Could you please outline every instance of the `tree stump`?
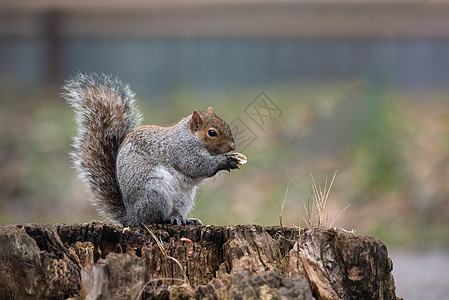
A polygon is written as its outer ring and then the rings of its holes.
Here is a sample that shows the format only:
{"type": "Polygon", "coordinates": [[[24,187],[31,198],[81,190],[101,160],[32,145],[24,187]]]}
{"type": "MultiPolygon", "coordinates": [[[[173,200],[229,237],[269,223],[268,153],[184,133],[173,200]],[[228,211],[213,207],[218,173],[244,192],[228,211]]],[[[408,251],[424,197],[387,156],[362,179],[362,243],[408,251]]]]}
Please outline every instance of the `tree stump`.
{"type": "Polygon", "coordinates": [[[0,226],[0,299],[234,299],[396,299],[392,267],[385,244],[374,237],[347,232],[343,230],[320,227],[302,230],[288,227],[251,225],[219,226],[191,226],[155,225],[130,229],[124,228],[119,224],[95,222],[87,224],[59,225],[43,225],[33,224],[0,226]]]}

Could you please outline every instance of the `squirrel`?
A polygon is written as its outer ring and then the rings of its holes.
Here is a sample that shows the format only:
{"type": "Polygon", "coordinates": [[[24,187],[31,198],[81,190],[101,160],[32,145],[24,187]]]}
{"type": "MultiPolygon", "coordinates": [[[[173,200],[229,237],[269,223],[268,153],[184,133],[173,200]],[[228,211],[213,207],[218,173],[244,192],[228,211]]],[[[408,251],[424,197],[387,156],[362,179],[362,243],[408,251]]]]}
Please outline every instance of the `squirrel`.
{"type": "Polygon", "coordinates": [[[75,112],[78,131],[73,144],[72,158],[79,177],[86,183],[92,196],[92,202],[101,213],[126,226],[137,226],[147,223],[169,223],[179,225],[202,225],[201,220],[185,217],[193,207],[197,188],[204,179],[211,177],[223,170],[239,169],[239,165],[246,163],[246,157],[239,153],[230,153],[237,148],[229,125],[215,114],[214,110],[211,106],[204,112],[195,111],[171,127],[162,127],[151,125],[139,126],[142,116],[135,102],[135,95],[127,84],[122,83],[116,76],[92,74],[78,74],[64,83],[62,95],[75,112]]]}

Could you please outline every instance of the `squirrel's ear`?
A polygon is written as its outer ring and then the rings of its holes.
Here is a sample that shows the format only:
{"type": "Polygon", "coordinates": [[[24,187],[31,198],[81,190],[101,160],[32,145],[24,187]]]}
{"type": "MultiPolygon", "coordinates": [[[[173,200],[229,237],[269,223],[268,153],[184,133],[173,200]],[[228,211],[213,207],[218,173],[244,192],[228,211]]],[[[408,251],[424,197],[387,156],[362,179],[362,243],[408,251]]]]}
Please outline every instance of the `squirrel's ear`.
{"type": "Polygon", "coordinates": [[[203,120],[200,114],[195,110],[192,115],[190,123],[190,130],[194,132],[198,130],[203,122],[203,120]]]}
{"type": "Polygon", "coordinates": [[[208,109],[206,111],[207,114],[215,114],[214,109],[212,107],[208,107],[208,109]]]}

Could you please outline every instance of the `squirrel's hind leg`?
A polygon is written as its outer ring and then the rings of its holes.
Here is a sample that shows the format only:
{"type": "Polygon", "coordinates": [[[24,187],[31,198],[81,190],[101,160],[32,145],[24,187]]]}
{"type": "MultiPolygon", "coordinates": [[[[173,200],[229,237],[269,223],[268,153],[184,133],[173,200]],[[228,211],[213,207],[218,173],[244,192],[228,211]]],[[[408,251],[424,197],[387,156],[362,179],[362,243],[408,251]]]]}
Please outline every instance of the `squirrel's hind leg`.
{"type": "Polygon", "coordinates": [[[196,218],[187,218],[186,220],[186,224],[191,225],[196,225],[201,226],[203,225],[201,221],[202,220],[200,220],[196,218]]]}
{"type": "Polygon", "coordinates": [[[132,190],[133,193],[126,194],[127,215],[127,224],[139,224],[143,223],[148,224],[157,224],[163,223],[170,219],[170,215],[166,212],[172,211],[172,203],[166,199],[163,193],[153,189],[147,190],[142,189],[138,190],[132,190]]]}
{"type": "Polygon", "coordinates": [[[170,224],[177,225],[203,225],[201,221],[199,219],[193,218],[186,218],[182,215],[177,215],[179,216],[174,216],[170,217],[170,224]]]}

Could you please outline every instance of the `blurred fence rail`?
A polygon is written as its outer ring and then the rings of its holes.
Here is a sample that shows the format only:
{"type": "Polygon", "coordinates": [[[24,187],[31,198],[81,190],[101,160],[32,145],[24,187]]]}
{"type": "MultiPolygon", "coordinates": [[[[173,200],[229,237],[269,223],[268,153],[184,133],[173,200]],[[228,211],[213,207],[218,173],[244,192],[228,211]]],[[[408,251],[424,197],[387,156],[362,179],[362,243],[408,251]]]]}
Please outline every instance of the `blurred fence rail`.
{"type": "Polygon", "coordinates": [[[168,90],[185,78],[195,82],[197,73],[199,85],[213,77],[216,82],[272,81],[278,72],[281,79],[304,76],[326,76],[336,68],[342,77],[356,76],[367,63],[369,57],[386,52],[387,61],[375,62],[379,69],[385,69],[390,77],[406,76],[410,73],[423,73],[416,81],[446,83],[447,45],[449,38],[449,0],[430,1],[382,0],[297,0],[264,1],[248,0],[212,1],[200,0],[151,1],[137,0],[126,1],[118,0],[75,1],[63,0],[0,0],[0,82],[6,85],[17,83],[22,86],[60,85],[62,79],[77,71],[101,70],[122,75],[139,87],[145,88],[149,82],[154,82],[152,89],[168,90]],[[310,55],[320,57],[309,63],[310,55]],[[217,70],[222,70],[223,76],[217,76],[217,70]],[[417,72],[408,72],[410,67],[417,72]],[[238,77],[245,72],[245,78],[238,77]],[[426,76],[422,71],[429,70],[426,76]],[[364,45],[357,44],[360,39],[364,45]]]}
{"type": "Polygon", "coordinates": [[[431,1],[408,1],[404,0],[380,1],[371,0],[365,1],[338,0],[262,1],[245,0],[241,1],[206,1],[202,0],[174,1],[147,1],[139,0],[123,1],[119,0],[81,1],[58,0],[10,1],[2,0],[0,4],[0,35],[32,35],[44,32],[65,35],[107,35],[164,36],[182,37],[186,36],[277,37],[348,37],[449,37],[449,0],[431,1]],[[56,29],[48,30],[53,25],[56,29]]]}

